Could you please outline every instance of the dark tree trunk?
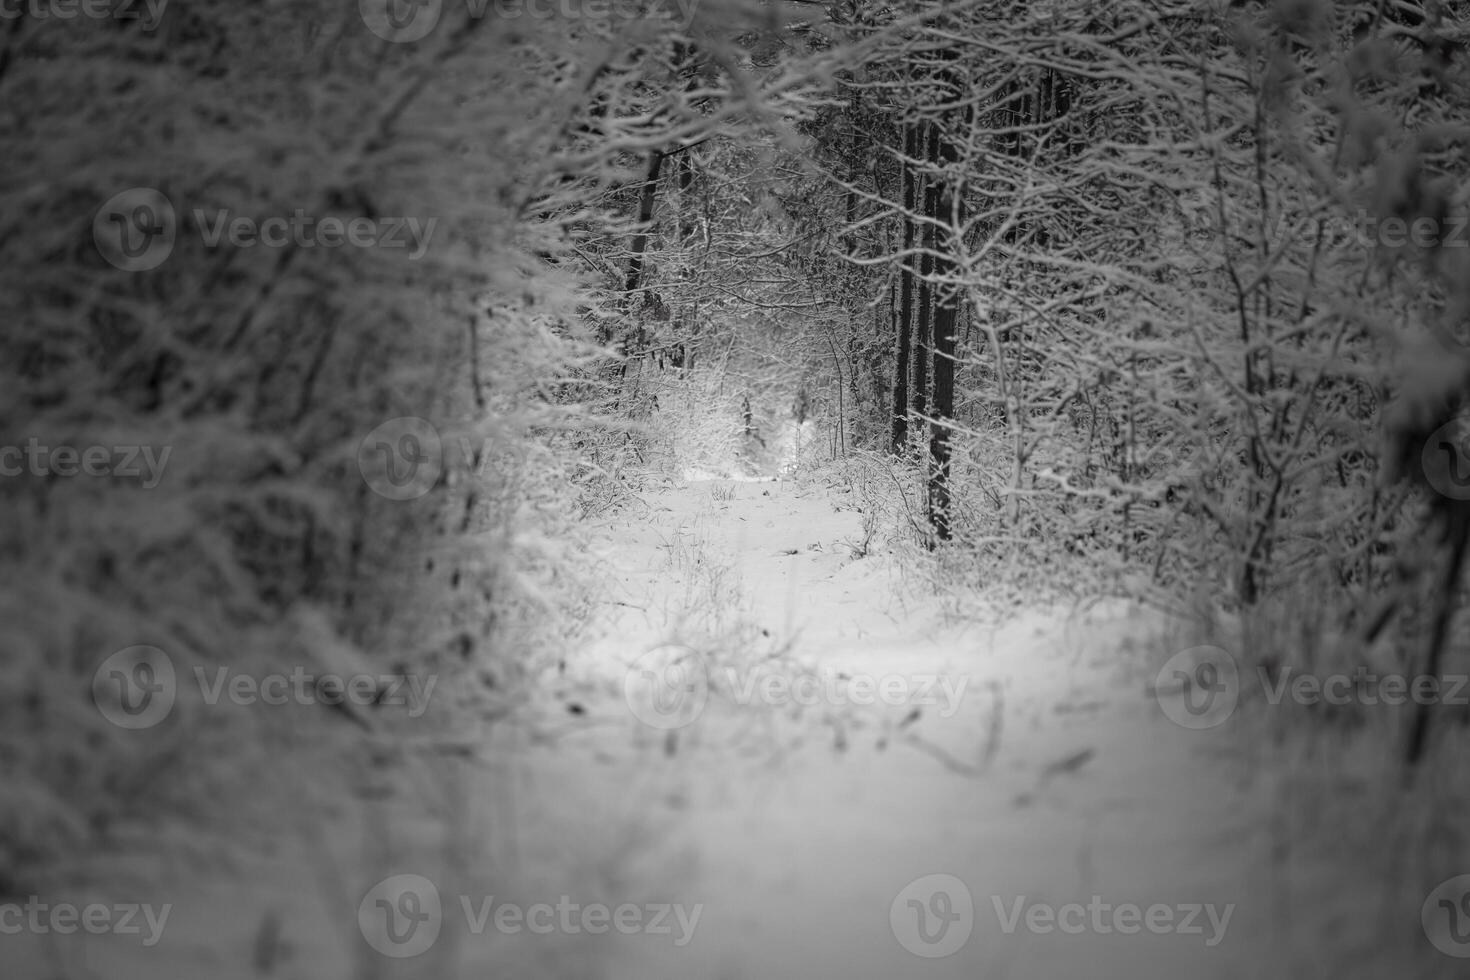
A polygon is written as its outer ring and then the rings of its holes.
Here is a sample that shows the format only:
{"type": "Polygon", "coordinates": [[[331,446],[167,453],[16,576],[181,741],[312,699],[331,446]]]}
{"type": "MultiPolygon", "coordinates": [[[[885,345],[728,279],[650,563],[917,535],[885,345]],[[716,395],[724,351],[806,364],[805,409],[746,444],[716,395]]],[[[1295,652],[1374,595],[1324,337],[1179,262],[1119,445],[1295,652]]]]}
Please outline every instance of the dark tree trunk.
{"type": "Polygon", "coordinates": [[[929,220],[934,243],[932,269],[936,281],[932,287],[934,309],[932,319],[933,379],[929,449],[928,519],[936,543],[950,540],[953,534],[950,479],[951,473],[951,423],[954,411],[955,356],[958,314],[963,297],[956,283],[944,281],[953,278],[956,254],[961,246],[949,228],[963,228],[962,193],[959,188],[955,165],[958,159],[956,148],[937,123],[931,129],[926,158],[942,170],[926,198],[926,216],[929,220]]]}
{"type": "Polygon", "coordinates": [[[652,219],[656,198],[657,186],[665,153],[655,150],[650,154],[646,177],[642,187],[637,218],[639,229],[631,244],[631,252],[625,284],[625,308],[631,310],[634,306],[634,293],[641,287],[644,264],[643,260],[649,236],[648,226],[652,219]]]}
{"type": "MultiPolygon", "coordinates": [[[[914,226],[907,214],[913,210],[915,203],[915,182],[913,170],[906,162],[902,170],[902,200],[906,213],[903,218],[902,247],[906,255],[899,269],[899,290],[897,336],[898,343],[894,369],[893,410],[891,441],[893,454],[902,454],[908,436],[909,384],[912,361],[912,345],[914,282],[911,259],[907,254],[914,246],[914,226]]],[[[905,125],[903,129],[903,153],[907,158],[917,154],[917,139],[913,125],[905,125]]]]}
{"type": "MultiPolygon", "coordinates": [[[[664,157],[662,152],[655,150],[650,155],[646,176],[641,190],[638,214],[638,230],[630,246],[630,255],[624,287],[623,308],[625,313],[632,314],[637,308],[636,296],[642,285],[645,253],[649,236],[648,227],[653,215],[658,181],[664,157]]],[[[647,339],[645,331],[640,326],[635,329],[629,328],[620,341],[623,356],[616,368],[620,391],[626,379],[629,357],[642,354],[647,339]]],[[[614,399],[614,409],[622,403],[622,396],[620,392],[614,399]]],[[[610,342],[611,337],[604,337],[604,343],[610,342]]]]}
{"type": "MultiPolygon", "coordinates": [[[[913,341],[914,378],[911,399],[914,415],[923,417],[928,411],[928,376],[931,347],[932,287],[930,280],[933,272],[934,226],[926,221],[919,232],[922,253],[919,259],[918,276],[917,320],[913,341]]],[[[925,215],[932,213],[931,197],[934,190],[927,179],[921,176],[917,179],[916,198],[925,215]]],[[[932,159],[931,150],[933,142],[932,124],[926,122],[921,124],[916,148],[925,160],[932,159]]]]}
{"type": "MultiPolygon", "coordinates": [[[[950,426],[954,411],[955,335],[961,298],[955,286],[941,284],[934,286],[935,307],[933,318],[933,380],[930,433],[929,522],[938,541],[948,541],[952,535],[951,519],[950,474],[951,467],[950,426]]],[[[947,187],[935,196],[935,210],[930,217],[947,221],[954,204],[951,188],[947,187]]],[[[936,259],[934,273],[942,279],[953,271],[952,242],[939,242],[945,257],[936,259]]]]}

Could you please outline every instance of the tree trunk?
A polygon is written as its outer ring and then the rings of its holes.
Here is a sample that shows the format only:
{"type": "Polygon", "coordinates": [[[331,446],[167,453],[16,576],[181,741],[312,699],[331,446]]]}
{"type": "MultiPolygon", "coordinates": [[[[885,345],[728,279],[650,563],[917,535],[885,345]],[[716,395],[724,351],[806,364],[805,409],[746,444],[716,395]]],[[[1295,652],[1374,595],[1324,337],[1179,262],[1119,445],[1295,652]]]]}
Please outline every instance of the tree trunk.
{"type": "Polygon", "coordinates": [[[625,284],[625,310],[632,310],[634,303],[633,294],[641,287],[644,264],[643,260],[649,236],[648,226],[652,219],[656,198],[657,185],[665,154],[661,151],[655,150],[650,153],[646,177],[642,187],[637,220],[639,229],[631,244],[631,252],[625,284]]]}
{"type": "Polygon", "coordinates": [[[953,175],[949,167],[957,159],[955,149],[936,124],[932,129],[928,158],[946,169],[946,174],[934,183],[933,192],[928,198],[927,216],[934,225],[935,249],[933,272],[938,281],[932,288],[934,307],[932,323],[933,377],[929,452],[928,519],[937,541],[949,541],[952,536],[950,479],[951,463],[950,426],[954,410],[954,395],[956,332],[961,295],[955,284],[942,282],[954,272],[953,256],[960,245],[948,230],[941,233],[937,225],[958,220],[960,216],[955,214],[960,198],[956,195],[953,175]]]}
{"type": "MultiPolygon", "coordinates": [[[[894,455],[902,454],[908,435],[909,387],[912,356],[911,348],[913,321],[913,275],[911,258],[906,255],[913,248],[914,236],[913,222],[907,215],[914,207],[915,186],[912,168],[905,162],[902,172],[902,200],[906,213],[903,219],[902,246],[906,256],[899,269],[899,298],[897,332],[898,347],[895,360],[891,443],[894,455]]],[[[906,124],[903,129],[903,154],[909,158],[916,154],[917,141],[913,125],[906,124]]]]}
{"type": "MultiPolygon", "coordinates": [[[[928,411],[927,397],[932,307],[932,289],[930,279],[933,269],[932,255],[935,242],[933,225],[926,222],[920,230],[919,237],[923,251],[919,258],[918,275],[917,320],[913,342],[914,375],[911,399],[914,415],[923,417],[928,411]]],[[[922,207],[924,215],[931,213],[931,195],[933,190],[926,178],[916,178],[916,200],[922,207]]],[[[916,149],[926,160],[931,158],[932,126],[926,122],[920,125],[920,135],[916,142],[916,149]]]]}

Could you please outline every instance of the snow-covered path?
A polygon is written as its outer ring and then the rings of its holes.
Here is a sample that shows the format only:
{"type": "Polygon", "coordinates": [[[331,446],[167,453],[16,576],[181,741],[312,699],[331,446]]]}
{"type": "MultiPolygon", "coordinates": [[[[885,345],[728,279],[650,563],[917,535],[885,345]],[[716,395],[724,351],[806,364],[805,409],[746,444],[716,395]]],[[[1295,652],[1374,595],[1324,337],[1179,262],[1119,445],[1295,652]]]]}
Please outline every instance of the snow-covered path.
{"type": "Polygon", "coordinates": [[[1146,690],[1145,622],[1114,611],[1081,620],[1033,613],[997,631],[945,623],[931,600],[901,596],[886,558],[854,558],[860,517],[824,491],[785,483],[690,483],[645,496],[649,510],[608,530],[604,554],[621,583],[597,642],[567,668],[568,689],[595,723],[522,757],[520,769],[541,788],[522,795],[518,824],[560,828],[584,862],[617,869],[618,901],[658,900],[701,909],[690,935],[609,937],[594,954],[598,972],[617,977],[1018,977],[1228,977],[1289,974],[1288,958],[1272,954],[1273,886],[1258,800],[1241,794],[1229,768],[1208,756],[1211,736],[1169,724],[1146,690]],[[587,805],[569,820],[565,788],[574,785],[587,805]],[[621,835],[632,845],[621,851],[598,849],[621,835]]]}
{"type": "MultiPolygon", "coordinates": [[[[1033,610],[996,629],[943,616],[939,601],[903,586],[889,557],[854,555],[861,519],[838,491],[789,483],[688,482],[643,495],[647,507],[605,526],[591,559],[604,582],[584,643],[522,691],[512,691],[480,728],[324,781],[333,748],[255,790],[287,794],[260,833],[280,843],[229,869],[186,867],[135,895],[172,908],[165,941],[150,946],[122,936],[35,937],[7,947],[22,976],[203,976],[307,980],[465,977],[768,980],[936,977],[995,980],[1378,977],[1419,935],[1419,901],[1372,882],[1373,864],[1309,875],[1310,860],[1259,757],[1249,759],[1239,730],[1188,731],[1165,719],[1148,687],[1170,649],[1154,620],[1115,607],[1077,616],[1033,610]]],[[[1454,975],[1447,957],[1423,977],[1454,975]]]]}

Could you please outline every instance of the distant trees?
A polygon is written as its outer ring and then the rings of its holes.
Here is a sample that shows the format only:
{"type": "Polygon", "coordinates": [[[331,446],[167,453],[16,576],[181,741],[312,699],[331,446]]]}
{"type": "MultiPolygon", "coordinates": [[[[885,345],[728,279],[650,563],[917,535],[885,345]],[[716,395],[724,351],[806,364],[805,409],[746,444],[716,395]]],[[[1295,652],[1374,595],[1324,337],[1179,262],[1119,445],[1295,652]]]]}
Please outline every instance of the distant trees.
{"type": "Polygon", "coordinates": [[[1466,251],[1436,238],[1465,212],[1450,188],[1465,175],[1463,112],[1469,107],[1463,15],[1441,5],[1271,4],[1209,11],[1192,4],[1081,6],[910,2],[859,25],[834,12],[834,28],[861,53],[860,67],[839,77],[842,111],[870,138],[883,176],[854,175],[837,159],[850,148],[816,147],[834,185],[867,205],[849,228],[896,225],[880,258],[866,264],[875,283],[895,283],[887,446],[896,454],[918,445],[927,480],[929,544],[953,539],[1018,570],[1025,551],[1044,541],[1092,558],[1137,589],[1171,592],[1205,583],[1232,605],[1271,605],[1296,589],[1374,637],[1392,613],[1364,620],[1364,609],[1403,609],[1434,592],[1437,611],[1420,660],[1435,671],[1459,596],[1464,527],[1457,500],[1426,488],[1417,454],[1465,402],[1466,251]],[[1381,237],[1417,220],[1430,238],[1381,237]],[[1422,563],[1408,556],[1427,544],[1435,559],[1422,563]]]}
{"type": "Polygon", "coordinates": [[[1466,206],[1450,189],[1466,168],[1456,150],[1467,98],[1461,15],[1437,5],[1269,4],[1215,10],[1184,2],[1111,6],[912,3],[878,7],[800,5],[800,18],[747,32],[738,43],[781,116],[708,133],[677,174],[662,174],[647,239],[659,291],[673,310],[659,328],[668,342],[728,351],[734,323],[760,323],[786,340],[791,379],[810,378],[838,447],[877,449],[917,462],[925,496],[917,522],[925,545],[976,555],[1001,578],[1051,583],[1036,555],[1057,548],[1104,587],[1171,601],[1182,590],[1211,593],[1237,608],[1273,607],[1282,588],[1310,590],[1312,607],[1350,622],[1364,643],[1394,622],[1408,644],[1417,627],[1394,617],[1427,600],[1429,568],[1457,569],[1455,505],[1415,477],[1414,453],[1460,406],[1466,251],[1437,241],[1396,245],[1372,238],[1386,219],[1450,228],[1466,206]],[[832,79],[826,88],[788,84],[799,66],[832,79]],[[1435,534],[1428,563],[1411,557],[1435,534]]]}
{"type": "MultiPolygon", "coordinates": [[[[711,274],[709,245],[739,226],[747,243],[708,303],[771,307],[777,281],[795,345],[829,333],[833,311],[851,351],[877,352],[879,395],[852,400],[866,445],[920,460],[927,497],[922,524],[927,545],[951,542],[1023,577],[1039,543],[1085,559],[1112,586],[1163,597],[1203,588],[1242,608],[1277,605],[1282,589],[1311,591],[1313,607],[1349,621],[1366,643],[1406,608],[1427,600],[1439,610],[1421,658],[1433,668],[1459,601],[1459,504],[1425,485],[1415,452],[1463,406],[1467,251],[1438,239],[1386,241],[1395,220],[1444,232],[1465,212],[1453,183],[1463,178],[1466,23],[1443,5],[1273,4],[1210,11],[1188,3],[1114,5],[1104,12],[1064,5],[912,3],[862,10],[835,3],[788,35],[788,58],[828,59],[834,94],[810,102],[797,122],[827,186],[801,179],[805,201],[781,197],[783,222],[750,224],[729,211],[710,210],[700,274],[711,274]],[[789,302],[800,282],[756,272],[771,249],[808,281],[811,305],[789,302]],[[1412,559],[1427,539],[1434,561],[1412,559]]],[[[859,357],[838,358],[827,373],[855,383],[859,357]]],[[[771,171],[718,193],[757,192],[771,171]]],[[[718,139],[702,158],[732,158],[718,139]]],[[[1404,644],[1418,629],[1401,621],[1404,644]]]]}

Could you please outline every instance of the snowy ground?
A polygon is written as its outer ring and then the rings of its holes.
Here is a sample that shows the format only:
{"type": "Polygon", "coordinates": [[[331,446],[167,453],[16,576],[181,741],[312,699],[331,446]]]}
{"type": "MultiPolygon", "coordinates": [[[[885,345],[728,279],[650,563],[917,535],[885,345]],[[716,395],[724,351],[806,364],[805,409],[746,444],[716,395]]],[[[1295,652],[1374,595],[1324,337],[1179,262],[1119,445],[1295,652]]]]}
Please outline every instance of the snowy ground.
{"type": "Polygon", "coordinates": [[[1121,608],[1097,608],[1084,617],[1035,610],[998,629],[944,621],[936,602],[903,587],[889,558],[854,556],[860,519],[841,494],[796,482],[691,481],[643,495],[646,507],[605,527],[594,556],[609,576],[587,647],[549,672],[542,702],[487,726],[465,748],[470,764],[414,765],[409,786],[295,821],[314,835],[316,854],[287,853],[248,868],[179,868],[178,884],[154,895],[176,904],[160,944],[45,945],[59,976],[511,977],[714,978],[1207,978],[1351,976],[1318,953],[1319,931],[1273,851],[1268,781],[1248,779],[1229,728],[1193,732],[1167,721],[1148,689],[1169,641],[1151,638],[1158,624],[1121,608]]]}
{"type": "MultiPolygon", "coordinates": [[[[1148,624],[1114,610],[1077,622],[1038,612],[997,631],[942,623],[933,604],[903,593],[884,559],[853,559],[858,517],[820,491],[784,485],[696,483],[648,497],[650,520],[612,530],[606,548],[622,569],[623,590],[605,638],[579,667],[614,684],[613,669],[667,659],[670,642],[702,653],[692,697],[708,692],[703,710],[669,735],[652,726],[615,748],[606,731],[586,738],[612,755],[607,785],[637,786],[625,819],[660,829],[630,864],[644,881],[658,881],[659,869],[682,869],[667,893],[704,907],[693,940],[682,948],[638,935],[610,971],[612,976],[833,977],[1229,977],[1272,972],[1267,856],[1258,845],[1259,803],[1241,795],[1227,767],[1204,762],[1210,736],[1173,727],[1145,692],[1145,645],[1128,645],[1148,624]],[[1130,903],[1185,924],[1189,934],[1117,933],[1112,907],[1130,903]],[[712,637],[708,619],[685,622],[682,615],[715,596],[727,608],[712,637]],[[1066,912],[1069,933],[1045,929],[1044,908],[1091,902],[1094,908],[1066,912]]],[[[679,679],[675,671],[631,684],[634,710],[661,724],[647,686],[679,679]]],[[[685,721],[691,710],[665,699],[669,722],[685,721]]]]}

